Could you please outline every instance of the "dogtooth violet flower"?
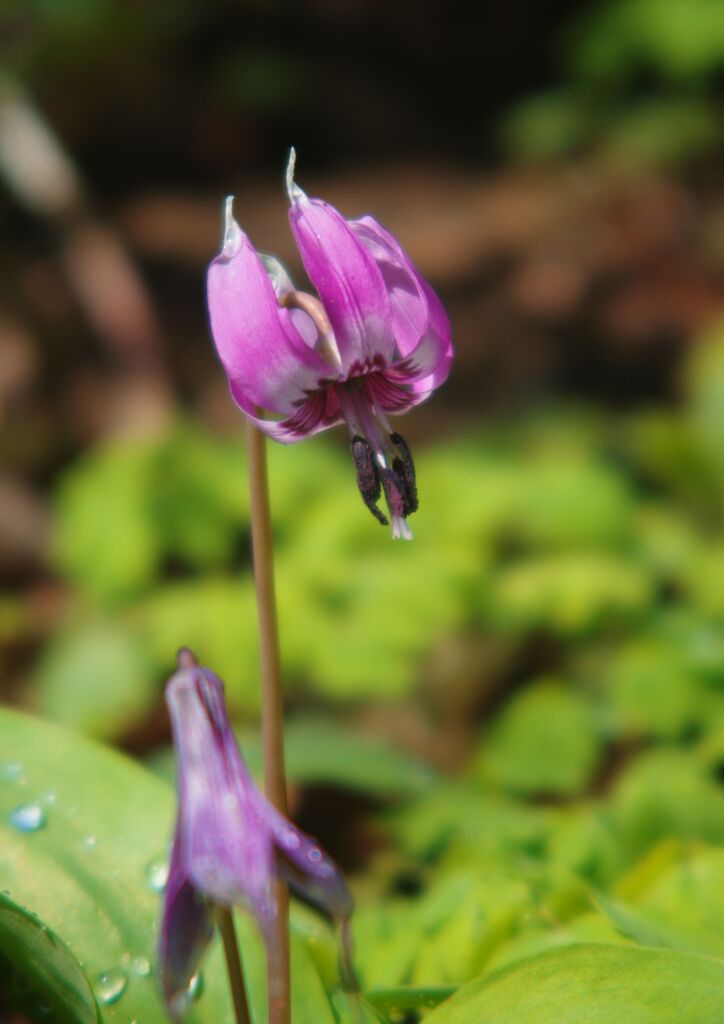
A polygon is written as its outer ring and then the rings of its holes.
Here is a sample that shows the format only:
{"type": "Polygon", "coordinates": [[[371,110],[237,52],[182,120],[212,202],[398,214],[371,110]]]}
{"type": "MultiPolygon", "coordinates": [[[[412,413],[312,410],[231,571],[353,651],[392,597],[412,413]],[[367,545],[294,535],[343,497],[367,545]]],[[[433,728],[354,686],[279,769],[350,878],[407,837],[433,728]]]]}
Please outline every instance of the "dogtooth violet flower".
{"type": "Polygon", "coordinates": [[[378,505],[383,494],[395,537],[412,537],[405,519],[418,508],[414,463],[405,440],[389,424],[387,416],[403,413],[424,400],[447,378],[453,353],[449,321],[439,299],[415,268],[397,241],[369,215],[347,222],[335,208],[320,199],[308,198],[294,181],[294,153],[292,149],[287,174],[291,229],[307,274],[318,296],[297,291],[284,268],[275,258],[258,254],[232,215],[233,197],[227,198],[223,246],[207,271],[207,295],[211,332],[235,402],[259,429],[282,443],[293,443],[346,420],[359,490],[367,507],[384,526],[389,520],[378,505]],[[258,413],[263,410],[278,417],[271,420],[258,413]]]}
{"type": "Polygon", "coordinates": [[[166,1001],[172,1015],[178,1016],[201,958],[213,935],[215,905],[242,907],[254,916],[263,936],[270,962],[276,957],[273,925],[276,914],[274,882],[280,875],[301,898],[344,925],[352,912],[351,898],[342,874],[314,840],[301,832],[265,799],[248,774],[230,725],[224,701],[222,682],[211,671],[198,665],[190,651],[180,650],[177,670],[167,683],[165,697],[169,709],[177,764],[178,810],[165,892],[159,947],[160,975],[166,1001]]]}

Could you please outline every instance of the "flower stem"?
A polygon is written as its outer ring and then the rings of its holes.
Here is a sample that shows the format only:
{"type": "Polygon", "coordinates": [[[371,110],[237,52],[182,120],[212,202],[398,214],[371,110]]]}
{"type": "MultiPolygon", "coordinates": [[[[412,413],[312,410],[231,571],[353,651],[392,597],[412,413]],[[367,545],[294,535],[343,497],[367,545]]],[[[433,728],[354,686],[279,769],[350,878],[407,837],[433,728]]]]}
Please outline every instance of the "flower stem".
{"type": "MultiPolygon", "coordinates": [[[[282,813],[286,813],[286,786],[283,737],[283,703],[276,604],[274,586],[273,554],[265,440],[263,434],[247,421],[247,449],[251,528],[259,635],[262,694],[262,735],[265,793],[270,802],[282,813]]],[[[269,957],[269,1024],[290,1024],[289,936],[288,931],[288,890],[280,880],[276,884],[275,957],[269,957]]]]}
{"type": "Polygon", "coordinates": [[[219,907],[217,914],[218,924],[222,937],[227,971],[234,1009],[236,1024],[251,1024],[251,1020],[242,967],[233,918],[233,913],[229,908],[219,907]]]}

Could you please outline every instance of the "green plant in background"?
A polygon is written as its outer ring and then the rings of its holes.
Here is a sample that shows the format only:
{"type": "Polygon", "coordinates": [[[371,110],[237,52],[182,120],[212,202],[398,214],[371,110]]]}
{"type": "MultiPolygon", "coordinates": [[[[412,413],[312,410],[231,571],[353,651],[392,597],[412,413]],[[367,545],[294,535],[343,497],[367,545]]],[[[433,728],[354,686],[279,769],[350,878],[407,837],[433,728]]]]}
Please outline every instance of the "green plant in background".
{"type": "MultiPolygon", "coordinates": [[[[658,1019],[662,969],[668,976],[669,1020],[714,1021],[724,936],[720,903],[724,865],[724,796],[716,778],[724,758],[724,639],[717,553],[723,548],[720,393],[724,390],[724,336],[720,325],[694,346],[684,374],[687,398],[678,410],[643,410],[621,423],[573,410],[544,410],[525,423],[431,448],[419,459],[428,497],[414,545],[392,547],[383,559],[348,486],[345,460],[322,442],[271,451],[285,667],[291,705],[287,755],[291,781],[331,785],[375,799],[382,848],[356,882],[358,967],[369,1004],[386,1019],[428,1009],[470,980],[472,984],[430,1016],[441,1021],[495,1021],[511,985],[526,988],[550,968],[551,979],[595,977],[614,961],[650,980],[635,994],[622,985],[606,1013],[630,1011],[637,1022],[658,1019]],[[479,723],[467,714],[459,738],[471,750],[464,772],[448,779],[359,734],[347,718],[360,704],[398,707],[414,693],[431,714],[481,682],[460,677],[459,659],[474,674],[484,651],[487,690],[503,697],[479,723]],[[690,985],[702,991],[702,1008],[681,1004],[690,985]],[[316,712],[295,712],[297,694],[314,700],[316,712]],[[349,561],[362,566],[354,587],[349,583],[349,561]]],[[[58,485],[55,563],[70,592],[67,619],[50,638],[25,695],[38,711],[105,739],[121,739],[158,704],[168,645],[179,635],[191,636],[208,659],[228,671],[237,717],[252,722],[257,712],[249,569],[239,447],[182,422],[158,440],[108,445],[81,459],[58,485]],[[145,560],[101,559],[97,553],[138,531],[143,522],[145,560]],[[81,682],[102,672],[104,694],[81,682]]],[[[297,941],[321,973],[304,982],[335,1014],[331,937],[296,914],[297,941]]],[[[58,863],[61,873],[101,859],[101,827],[84,822],[58,863]],[[98,833],[97,850],[83,849],[82,837],[98,833]]],[[[9,814],[53,786],[41,772],[26,790],[8,767],[0,788],[9,814]]],[[[90,979],[124,955],[120,947],[79,967],[90,979]]],[[[41,805],[48,823],[32,840],[61,842],[51,805],[41,805]]],[[[70,941],[60,915],[40,914],[61,943],[70,941]]],[[[570,995],[571,1020],[584,1004],[584,990],[558,981],[570,995]]],[[[520,1003],[518,1021],[538,1020],[542,1002],[520,1003]]],[[[150,762],[163,776],[169,773],[168,752],[159,749],[150,762]]],[[[260,771],[258,742],[247,744],[251,769],[260,771]]],[[[25,904],[40,913],[39,895],[29,891],[25,904]]],[[[9,935],[23,911],[10,907],[9,935]]],[[[154,793],[162,783],[136,771],[154,793]]]]}
{"type": "Polygon", "coordinates": [[[721,98],[717,86],[724,63],[724,12],[717,0],[606,0],[594,4],[563,32],[558,49],[564,78],[560,87],[523,101],[509,116],[504,127],[504,139],[514,156],[531,159],[546,159],[593,148],[629,162],[673,162],[689,159],[709,150],[721,140],[721,98]]]}

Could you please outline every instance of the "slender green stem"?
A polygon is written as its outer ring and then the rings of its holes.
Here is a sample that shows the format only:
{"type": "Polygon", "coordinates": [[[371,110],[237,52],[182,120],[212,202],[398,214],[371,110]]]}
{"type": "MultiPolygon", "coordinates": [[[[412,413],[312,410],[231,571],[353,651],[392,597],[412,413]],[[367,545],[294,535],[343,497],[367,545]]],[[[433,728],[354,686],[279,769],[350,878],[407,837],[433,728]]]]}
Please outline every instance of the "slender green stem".
{"type": "MultiPolygon", "coordinates": [[[[277,616],[274,583],[273,554],[265,440],[264,435],[247,421],[247,449],[251,529],[259,632],[262,696],[262,736],[265,792],[271,803],[284,814],[287,810],[283,736],[283,703],[277,616]]],[[[289,1024],[291,1018],[290,997],[288,914],[288,889],[279,880],[276,885],[276,932],[273,938],[276,954],[269,958],[269,1024],[289,1024]]]]}
{"type": "Polygon", "coordinates": [[[251,1024],[251,1017],[246,992],[243,972],[232,912],[229,908],[219,907],[217,913],[217,919],[222,937],[227,971],[233,1004],[236,1024],[251,1024]]]}

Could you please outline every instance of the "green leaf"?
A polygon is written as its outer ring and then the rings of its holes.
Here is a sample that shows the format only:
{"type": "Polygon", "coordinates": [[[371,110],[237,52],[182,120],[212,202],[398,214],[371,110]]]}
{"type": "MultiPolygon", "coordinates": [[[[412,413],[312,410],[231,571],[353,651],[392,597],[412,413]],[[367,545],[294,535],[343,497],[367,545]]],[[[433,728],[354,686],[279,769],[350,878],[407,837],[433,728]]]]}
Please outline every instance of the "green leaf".
{"type": "MultiPolygon", "coordinates": [[[[303,717],[290,720],[285,729],[284,745],[287,774],[290,781],[300,784],[324,784],[385,798],[417,795],[429,790],[436,778],[432,769],[406,755],[388,743],[367,737],[340,722],[327,718],[303,717]]],[[[258,733],[242,736],[241,744],[245,759],[255,776],[262,777],[262,750],[258,733]]]]}
{"type": "Polygon", "coordinates": [[[434,1008],[457,992],[458,986],[452,985],[436,985],[434,986],[402,986],[387,988],[377,988],[368,990],[364,994],[365,1001],[378,1010],[385,1014],[404,1011],[434,1008]]]}
{"type": "Polygon", "coordinates": [[[624,734],[642,735],[674,739],[683,735],[691,726],[702,723],[708,715],[705,687],[689,666],[685,650],[667,638],[640,636],[616,650],[606,672],[607,695],[618,721],[619,727],[624,734]]]}
{"type": "Polygon", "coordinates": [[[521,477],[517,506],[508,525],[529,543],[551,547],[614,547],[626,539],[631,527],[631,496],[623,479],[608,467],[595,461],[590,453],[575,458],[557,454],[539,458],[524,468],[521,477]]]}
{"type": "Polygon", "coordinates": [[[570,795],[581,791],[586,785],[595,767],[600,744],[591,711],[586,702],[575,690],[556,681],[548,680],[529,685],[514,698],[498,717],[483,741],[480,754],[473,769],[477,776],[496,785],[518,792],[570,795]]]}
{"type": "Polygon", "coordinates": [[[653,596],[651,581],[646,573],[627,559],[602,552],[574,552],[532,557],[503,568],[484,598],[484,614],[504,628],[524,629],[545,628],[565,637],[576,637],[604,624],[625,622],[629,623],[647,609],[653,596]]]}
{"type": "Polygon", "coordinates": [[[54,551],[54,563],[81,591],[98,600],[110,602],[134,593],[152,581],[160,555],[160,539],[153,527],[148,501],[153,474],[151,468],[154,451],[151,442],[115,441],[99,447],[77,462],[64,476],[56,498],[56,536],[54,551]]]}
{"type": "Polygon", "coordinates": [[[618,781],[609,801],[612,824],[622,848],[628,850],[630,856],[637,856],[659,841],[671,838],[694,839],[716,843],[724,842],[724,792],[688,754],[674,750],[661,749],[641,756],[618,781]]]}
{"type": "Polygon", "coordinates": [[[0,981],[4,975],[11,988],[22,978],[21,990],[27,990],[29,1006],[23,1007],[28,1013],[42,1015],[44,1006],[46,1019],[50,1013],[57,1024],[95,1024],[99,1019],[99,1009],[87,978],[78,962],[65,944],[31,912],[15,903],[4,893],[0,893],[0,981]]]}
{"type": "MultiPolygon", "coordinates": [[[[0,712],[0,746],[5,762],[0,771],[0,840],[3,851],[3,886],[13,901],[31,909],[67,945],[97,991],[104,1021],[126,1022],[135,1018],[149,1023],[165,1019],[153,966],[161,901],[155,881],[156,864],[163,864],[172,822],[173,794],[168,786],[122,756],[53,725],[2,708],[0,712]]],[[[226,1020],[228,1003],[219,963],[204,972],[204,992],[190,1020],[226,1020]]]]}
{"type": "Polygon", "coordinates": [[[115,739],[139,722],[152,707],[158,696],[158,690],[149,661],[133,630],[119,622],[91,619],[81,624],[69,626],[57,634],[44,650],[35,671],[34,706],[43,716],[99,739],[115,739]]]}
{"type": "MultiPolygon", "coordinates": [[[[55,726],[3,708],[0,712],[0,838],[3,866],[2,884],[9,899],[38,915],[44,925],[62,940],[94,986],[104,1022],[159,1024],[167,1019],[159,998],[155,959],[161,905],[159,893],[174,810],[172,788],[125,757],[55,726]]],[[[186,1019],[192,1024],[226,1024],[230,1019],[230,1005],[218,942],[202,966],[204,984],[186,1019]]],[[[329,1001],[303,942],[296,938],[294,1002],[301,1019],[331,1021],[329,1001]]],[[[240,915],[245,970],[256,982],[250,993],[256,1024],[265,1020],[264,961],[261,941],[250,918],[240,915]]],[[[25,944],[14,947],[12,962],[21,971],[32,950],[25,944]]]]}
{"type": "Polygon", "coordinates": [[[553,1024],[675,1024],[720,1024],[724,1013],[724,961],[670,951],[631,946],[591,945],[582,944],[563,947],[514,964],[471,982],[426,1018],[426,1024],[553,1024]]]}

